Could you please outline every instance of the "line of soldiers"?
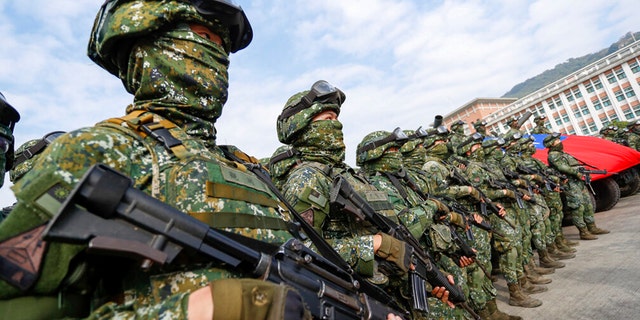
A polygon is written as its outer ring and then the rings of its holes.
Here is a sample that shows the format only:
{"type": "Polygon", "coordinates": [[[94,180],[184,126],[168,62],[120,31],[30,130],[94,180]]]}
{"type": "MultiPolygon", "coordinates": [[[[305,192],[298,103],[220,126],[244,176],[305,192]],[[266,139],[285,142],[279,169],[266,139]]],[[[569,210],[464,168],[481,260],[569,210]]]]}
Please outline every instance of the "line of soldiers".
{"type": "MultiPolygon", "coordinates": [[[[433,256],[443,271],[454,276],[456,284],[462,288],[474,312],[484,319],[516,319],[496,309],[496,290],[492,283],[491,272],[495,263],[507,281],[510,295],[509,305],[525,307],[538,307],[543,303],[529,295],[549,290],[545,285],[552,281],[542,276],[566,265],[559,260],[575,258],[577,242],[567,240],[562,233],[563,205],[562,196],[566,196],[567,208],[580,232],[581,239],[589,240],[608,231],[596,227],[593,218],[593,207],[575,160],[561,151],[560,135],[550,134],[544,143],[550,150],[550,168],[534,157],[535,147],[531,138],[521,136],[517,119],[510,122],[512,129],[502,137],[487,136],[484,121],[474,122],[477,132],[470,136],[464,135],[462,121],[454,122],[449,129],[437,124],[433,128],[412,130],[375,131],[365,136],[357,147],[356,159],[359,170],[344,164],[345,148],[341,123],[338,116],[346,96],[343,92],[323,81],[318,81],[308,90],[297,93],[289,99],[277,121],[278,138],[285,145],[277,149],[267,163],[274,181],[288,199],[323,236],[329,240],[337,251],[373,282],[403,297],[402,287],[393,278],[398,276],[380,263],[389,253],[379,253],[375,237],[381,236],[381,244],[392,240],[359,217],[332,210],[330,199],[334,178],[341,175],[382,215],[406,226],[433,256]],[[333,94],[321,99],[308,99],[319,85],[332,88],[333,94]],[[539,264],[534,263],[534,251],[539,256],[539,264]]],[[[466,310],[448,308],[436,299],[432,299],[430,316],[438,318],[464,318],[469,316],[466,310]]]]}
{"type": "Polygon", "coordinates": [[[624,128],[621,129],[616,126],[612,125],[606,126],[601,129],[599,133],[601,137],[608,140],[622,145],[627,146],[635,150],[640,151],[640,121],[636,120],[627,124],[624,128]]]}

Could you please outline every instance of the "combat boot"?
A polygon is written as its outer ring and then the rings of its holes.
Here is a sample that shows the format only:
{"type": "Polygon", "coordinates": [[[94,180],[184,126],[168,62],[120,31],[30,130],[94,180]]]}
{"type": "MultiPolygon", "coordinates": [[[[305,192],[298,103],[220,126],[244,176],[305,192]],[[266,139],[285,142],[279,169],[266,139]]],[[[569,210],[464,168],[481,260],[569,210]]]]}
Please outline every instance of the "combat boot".
{"type": "Polygon", "coordinates": [[[525,264],[527,265],[523,265],[524,272],[527,278],[531,283],[536,284],[547,284],[552,282],[552,280],[547,278],[542,277],[541,275],[536,272],[533,268],[531,268],[530,264],[525,264]]]}
{"type": "Polygon", "coordinates": [[[596,223],[588,223],[587,226],[588,231],[592,234],[596,235],[601,234],[606,234],[610,233],[610,231],[605,229],[598,228],[595,224],[596,223]]]}
{"type": "Polygon", "coordinates": [[[509,301],[509,305],[529,308],[533,308],[538,307],[542,305],[542,301],[532,298],[525,294],[517,283],[508,283],[508,287],[510,296],[509,301]]]}
{"type": "Polygon", "coordinates": [[[548,287],[541,285],[535,285],[528,281],[527,277],[525,276],[524,276],[518,279],[518,281],[520,287],[524,293],[529,294],[535,294],[544,292],[548,291],[548,287]]]}
{"type": "Polygon", "coordinates": [[[599,238],[588,231],[587,227],[581,227],[583,228],[578,228],[579,230],[580,239],[583,240],[595,240],[599,238]]]}
{"type": "Polygon", "coordinates": [[[566,239],[566,238],[562,232],[562,230],[558,236],[559,237],[560,237],[562,243],[563,243],[567,246],[574,247],[579,245],[579,242],[577,241],[573,241],[566,239]]]}
{"type": "Polygon", "coordinates": [[[523,318],[519,316],[515,316],[505,313],[498,309],[496,301],[496,299],[494,298],[486,302],[486,308],[489,312],[490,316],[490,319],[495,320],[522,320],[523,318]]]}
{"type": "Polygon", "coordinates": [[[549,252],[545,249],[543,250],[538,250],[538,251],[540,266],[550,268],[561,268],[565,267],[565,264],[561,262],[557,261],[550,257],[549,252]]]}
{"type": "Polygon", "coordinates": [[[557,249],[563,252],[568,253],[573,253],[577,252],[577,250],[565,244],[560,236],[557,236],[554,241],[557,249]]]}
{"type": "Polygon", "coordinates": [[[537,273],[541,275],[544,275],[551,274],[555,273],[555,268],[547,268],[539,266],[536,266],[535,261],[534,263],[533,259],[529,259],[529,261],[528,265],[537,273]]]}
{"type": "Polygon", "coordinates": [[[486,307],[482,309],[476,311],[477,315],[479,316],[481,320],[492,320],[495,318],[492,318],[489,311],[488,312],[488,307],[486,307]]]}
{"type": "Polygon", "coordinates": [[[547,250],[550,255],[553,259],[560,260],[564,260],[571,259],[575,258],[576,255],[572,253],[568,253],[558,250],[554,242],[549,245],[547,245],[547,250]]]}

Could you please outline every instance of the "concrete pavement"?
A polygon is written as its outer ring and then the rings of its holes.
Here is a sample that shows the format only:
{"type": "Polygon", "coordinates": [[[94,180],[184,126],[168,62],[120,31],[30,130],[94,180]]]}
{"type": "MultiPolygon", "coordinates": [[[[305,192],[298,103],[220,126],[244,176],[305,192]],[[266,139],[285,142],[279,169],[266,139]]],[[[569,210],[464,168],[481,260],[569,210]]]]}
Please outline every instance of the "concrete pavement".
{"type": "Polygon", "coordinates": [[[494,284],[498,290],[498,307],[509,314],[521,316],[525,319],[578,319],[582,320],[601,319],[611,320],[624,319],[640,319],[640,193],[629,197],[621,198],[618,204],[609,211],[596,213],[595,217],[597,225],[611,231],[611,233],[599,236],[598,240],[586,241],[580,240],[576,227],[564,227],[564,233],[569,240],[578,240],[580,244],[577,248],[576,259],[562,260],[567,266],[558,270],[553,274],[544,276],[554,280],[548,285],[549,291],[532,296],[543,301],[543,305],[536,308],[525,308],[508,306],[509,295],[505,280],[500,276],[498,281],[494,284]]]}

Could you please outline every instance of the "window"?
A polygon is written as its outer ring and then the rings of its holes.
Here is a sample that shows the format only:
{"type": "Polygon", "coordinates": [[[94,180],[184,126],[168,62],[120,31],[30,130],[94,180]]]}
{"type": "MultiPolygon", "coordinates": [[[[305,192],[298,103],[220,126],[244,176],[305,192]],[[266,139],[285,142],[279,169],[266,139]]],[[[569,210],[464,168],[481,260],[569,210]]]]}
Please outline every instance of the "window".
{"type": "Polygon", "coordinates": [[[561,97],[558,97],[554,99],[555,105],[558,106],[562,106],[563,104],[561,99],[559,98],[561,97]]]}
{"type": "Polygon", "coordinates": [[[607,107],[612,105],[612,104],[608,97],[606,95],[605,97],[601,99],[603,106],[607,107]]]}
{"type": "Polygon", "coordinates": [[[608,118],[606,114],[607,113],[603,113],[599,115],[599,117],[600,121],[604,123],[607,122],[608,118]]]}
{"type": "Polygon", "coordinates": [[[585,88],[585,90],[589,93],[591,93],[595,91],[595,89],[594,89],[592,84],[590,83],[592,82],[588,82],[584,84],[585,88]]]}
{"type": "Polygon", "coordinates": [[[635,118],[634,117],[633,111],[629,108],[630,109],[623,110],[625,118],[628,120],[631,119],[635,118]]]}
{"type": "Polygon", "coordinates": [[[593,81],[593,84],[596,90],[604,88],[603,87],[603,86],[600,80],[599,79],[595,79],[597,80],[593,81]]]}
{"type": "Polygon", "coordinates": [[[617,80],[615,76],[611,71],[610,73],[609,73],[605,75],[609,83],[612,84],[616,82],[617,82],[617,80]]]}
{"type": "Polygon", "coordinates": [[[616,73],[617,78],[621,80],[621,79],[625,79],[626,77],[626,75],[623,69],[621,68],[615,71],[616,73]]]}
{"type": "Polygon", "coordinates": [[[633,73],[637,73],[640,72],[640,65],[639,65],[637,60],[635,61],[629,65],[630,68],[633,73]]]}
{"type": "Polygon", "coordinates": [[[625,97],[622,91],[616,91],[618,92],[614,92],[614,93],[616,97],[617,101],[621,101],[625,100],[625,97]]]}
{"type": "Polygon", "coordinates": [[[628,86],[630,87],[625,88],[624,90],[626,97],[630,98],[631,97],[635,96],[635,93],[632,87],[628,86]]]}
{"type": "Polygon", "coordinates": [[[589,127],[589,128],[591,132],[595,132],[598,131],[597,127],[595,123],[591,123],[589,127]]]}
{"type": "Polygon", "coordinates": [[[582,96],[582,95],[578,87],[575,87],[573,90],[573,94],[575,98],[581,98],[582,96]]]}
{"type": "Polygon", "coordinates": [[[547,100],[547,103],[550,109],[553,110],[556,108],[556,107],[552,100],[550,99],[551,100],[547,100]]]}
{"type": "Polygon", "coordinates": [[[587,126],[585,125],[581,125],[581,127],[580,128],[583,133],[589,133],[589,130],[587,126]]]}
{"type": "Polygon", "coordinates": [[[568,131],[568,134],[572,135],[570,134],[575,134],[576,133],[574,129],[572,128],[568,131]]]}
{"type": "Polygon", "coordinates": [[[595,102],[594,105],[594,109],[596,110],[600,110],[602,109],[602,105],[599,100],[595,102]]]}
{"type": "Polygon", "coordinates": [[[610,117],[611,121],[615,121],[619,120],[619,118],[617,114],[615,114],[610,117]]]}
{"type": "Polygon", "coordinates": [[[565,114],[565,115],[562,116],[562,120],[564,123],[568,123],[569,121],[569,116],[565,114]]]}
{"type": "Polygon", "coordinates": [[[568,100],[570,102],[574,100],[574,96],[572,94],[570,90],[568,90],[564,92],[564,95],[566,96],[567,102],[568,100]]]}
{"type": "Polygon", "coordinates": [[[581,111],[582,115],[587,115],[589,114],[589,110],[587,106],[586,105],[581,107],[581,111]]]}
{"type": "Polygon", "coordinates": [[[640,104],[638,104],[634,106],[633,107],[634,112],[637,112],[635,113],[640,115],[640,104]]]}
{"type": "Polygon", "coordinates": [[[556,121],[555,121],[558,126],[562,125],[562,119],[558,118],[557,117],[556,121]]]}

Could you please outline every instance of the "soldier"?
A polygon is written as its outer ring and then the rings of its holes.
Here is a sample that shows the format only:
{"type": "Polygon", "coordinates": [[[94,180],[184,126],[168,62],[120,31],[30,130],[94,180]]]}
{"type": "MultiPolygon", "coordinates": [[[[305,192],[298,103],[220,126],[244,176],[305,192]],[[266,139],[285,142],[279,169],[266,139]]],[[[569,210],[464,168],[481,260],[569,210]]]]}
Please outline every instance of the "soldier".
{"type": "Polygon", "coordinates": [[[7,102],[3,94],[0,92],[0,189],[3,185],[6,171],[8,171],[12,168],[14,155],[14,143],[13,130],[15,126],[15,123],[19,121],[20,117],[19,113],[7,102]]]}
{"type": "Polygon", "coordinates": [[[513,117],[507,121],[507,125],[509,126],[509,130],[502,137],[506,140],[510,138],[512,136],[517,133],[522,134],[522,132],[520,129],[521,124],[520,126],[519,120],[517,117],[513,117]]]}
{"type": "Polygon", "coordinates": [[[598,238],[596,235],[609,233],[609,231],[604,229],[598,228],[595,223],[594,213],[594,209],[589,195],[589,191],[584,182],[585,174],[581,171],[583,168],[579,161],[564,151],[560,133],[553,133],[544,138],[544,146],[549,149],[548,160],[549,166],[554,168],[568,177],[569,181],[567,185],[566,200],[567,210],[571,216],[573,224],[578,228],[581,240],[594,240],[598,238]]]}
{"type": "Polygon", "coordinates": [[[547,119],[546,115],[539,115],[534,118],[534,123],[537,125],[533,128],[532,133],[537,134],[547,134],[552,132],[545,126],[545,123],[547,119]]]}
{"type": "MultiPolygon", "coordinates": [[[[215,227],[277,245],[293,237],[287,227],[292,219],[261,181],[241,170],[242,165],[224,157],[224,148],[216,145],[214,125],[227,99],[229,54],[245,48],[252,39],[251,27],[242,9],[227,1],[169,1],[107,1],[97,15],[88,48],[89,57],[100,66],[121,79],[128,92],[134,94],[134,102],[127,107],[125,116],[104,121],[92,127],[75,130],[56,139],[37,159],[32,170],[26,173],[13,187],[17,200],[15,208],[0,226],[0,245],[35,237],[86,171],[94,164],[103,163],[131,177],[136,188],[184,212],[195,215],[215,227]],[[258,222],[266,219],[270,221],[269,226],[258,222]]],[[[211,319],[218,316],[242,319],[268,319],[310,318],[298,293],[286,286],[253,279],[247,274],[215,263],[190,261],[142,271],[136,263],[89,254],[82,245],[48,241],[28,257],[37,269],[38,277],[33,285],[23,290],[14,285],[21,273],[3,269],[0,285],[0,318],[112,318],[211,319]]],[[[228,151],[239,153],[233,146],[228,151]]],[[[12,259],[7,254],[1,259],[12,259]]]]}
{"type": "Polygon", "coordinates": [[[629,147],[634,149],[638,151],[640,151],[640,120],[637,120],[632,122],[627,125],[628,131],[626,134],[626,142],[629,147]]]}
{"type": "MultiPolygon", "coordinates": [[[[518,250],[518,242],[521,238],[522,228],[518,223],[518,213],[515,208],[516,194],[511,190],[495,185],[492,181],[503,179],[500,169],[492,168],[489,164],[485,166],[482,162],[486,160],[482,143],[483,136],[474,134],[461,145],[457,154],[467,159],[463,173],[467,180],[480,190],[491,200],[495,201],[495,205],[501,210],[498,214],[501,218],[491,215],[491,222],[496,230],[502,230],[500,238],[494,235],[494,247],[501,253],[500,266],[509,287],[509,305],[532,308],[540,306],[542,302],[527,295],[522,286],[525,282],[525,276],[522,270],[522,264],[518,262],[517,256],[525,254],[522,250],[518,250]]],[[[497,146],[496,150],[490,150],[490,157],[498,157],[502,151],[497,146]]],[[[537,291],[537,287],[532,287],[529,291],[537,291]]]]}
{"type": "Polygon", "coordinates": [[[461,120],[457,120],[450,125],[449,129],[450,135],[448,141],[448,146],[452,154],[456,154],[457,146],[459,144],[467,138],[464,130],[465,122],[461,120]]]}
{"type": "Polygon", "coordinates": [[[521,139],[522,143],[520,150],[521,160],[522,165],[519,170],[526,170],[525,173],[533,173],[539,176],[538,180],[544,188],[541,187],[545,202],[548,206],[550,210],[549,221],[549,230],[548,235],[555,238],[547,239],[547,247],[550,248],[550,253],[555,250],[554,246],[559,250],[568,253],[573,253],[577,251],[569,245],[577,245],[579,242],[569,242],[564,238],[562,226],[563,214],[562,210],[563,206],[561,197],[562,187],[565,183],[558,175],[556,171],[550,168],[541,161],[532,155],[537,151],[531,136],[530,139],[521,139]]]}
{"type": "Polygon", "coordinates": [[[481,119],[477,119],[476,121],[472,123],[472,124],[476,131],[484,136],[488,136],[487,127],[486,129],[487,122],[481,119]]]}

